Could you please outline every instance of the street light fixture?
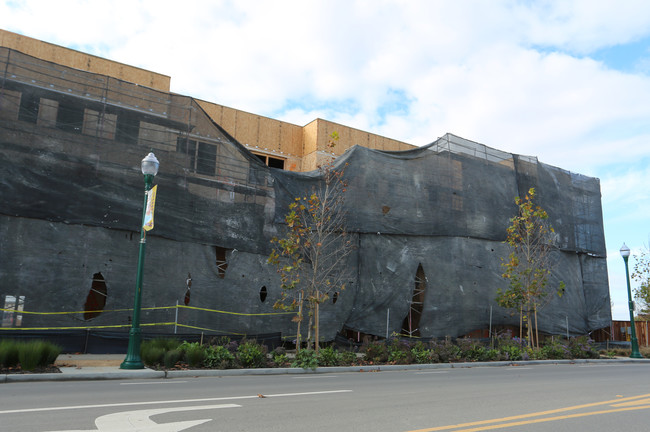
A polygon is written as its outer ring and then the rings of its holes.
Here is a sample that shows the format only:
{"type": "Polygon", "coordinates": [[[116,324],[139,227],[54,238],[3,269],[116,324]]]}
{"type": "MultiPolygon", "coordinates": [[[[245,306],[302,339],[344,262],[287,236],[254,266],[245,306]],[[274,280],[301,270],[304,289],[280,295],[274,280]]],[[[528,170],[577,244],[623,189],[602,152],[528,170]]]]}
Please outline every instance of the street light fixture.
{"type": "Polygon", "coordinates": [[[145,190],[141,229],[141,233],[136,284],[134,299],[134,303],[132,325],[129,335],[129,340],[127,354],[125,359],[120,366],[121,369],[143,369],[144,365],[140,356],[141,333],[140,324],[141,298],[146,239],[146,232],[144,228],[148,197],[149,191],[152,189],[153,179],[158,172],[159,162],[152,151],[141,161],[141,170],[144,176],[145,190]]]}
{"type": "Polygon", "coordinates": [[[631,354],[630,358],[643,358],[639,351],[637,338],[636,333],[634,317],[634,303],[632,299],[630,284],[630,279],[628,265],[628,259],[630,255],[630,249],[624,243],[620,250],[620,253],[625,263],[626,275],[627,288],[628,296],[628,302],[630,318],[631,330],[631,354]]]}

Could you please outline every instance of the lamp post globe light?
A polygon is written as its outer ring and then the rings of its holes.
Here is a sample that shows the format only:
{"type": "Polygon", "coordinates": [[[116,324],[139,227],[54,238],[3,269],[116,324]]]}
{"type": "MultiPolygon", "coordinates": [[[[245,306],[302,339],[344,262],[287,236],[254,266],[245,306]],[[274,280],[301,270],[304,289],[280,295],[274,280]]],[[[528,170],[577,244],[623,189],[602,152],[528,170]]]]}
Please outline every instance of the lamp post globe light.
{"type": "Polygon", "coordinates": [[[630,316],[631,332],[631,353],[630,358],[643,358],[639,351],[637,338],[636,333],[634,317],[634,303],[632,299],[630,284],[630,279],[628,265],[628,259],[630,255],[630,249],[624,243],[620,250],[621,255],[625,263],[628,300],[629,312],[630,316]]]}
{"type": "Polygon", "coordinates": [[[145,189],[140,241],[138,263],[134,301],[132,324],[129,334],[129,340],[127,354],[125,359],[120,366],[121,369],[143,369],[144,365],[140,356],[141,333],[140,324],[141,298],[146,239],[146,232],[144,228],[147,206],[148,194],[153,186],[153,178],[157,174],[159,166],[159,162],[152,151],[141,161],[141,170],[144,176],[145,189]]]}

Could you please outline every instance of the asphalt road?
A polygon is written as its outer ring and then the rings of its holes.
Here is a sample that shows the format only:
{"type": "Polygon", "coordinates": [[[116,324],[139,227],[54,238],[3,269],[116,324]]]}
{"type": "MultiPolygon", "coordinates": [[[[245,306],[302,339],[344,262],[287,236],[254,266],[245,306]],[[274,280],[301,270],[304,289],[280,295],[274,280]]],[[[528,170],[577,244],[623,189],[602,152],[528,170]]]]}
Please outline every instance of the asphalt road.
{"type": "Polygon", "coordinates": [[[511,431],[585,431],[648,430],[650,422],[650,364],[565,364],[467,368],[304,375],[210,377],[156,380],[7,383],[0,385],[0,431],[101,431],[105,432],[162,431],[347,431],[386,431],[397,432],[506,430],[511,431]]]}

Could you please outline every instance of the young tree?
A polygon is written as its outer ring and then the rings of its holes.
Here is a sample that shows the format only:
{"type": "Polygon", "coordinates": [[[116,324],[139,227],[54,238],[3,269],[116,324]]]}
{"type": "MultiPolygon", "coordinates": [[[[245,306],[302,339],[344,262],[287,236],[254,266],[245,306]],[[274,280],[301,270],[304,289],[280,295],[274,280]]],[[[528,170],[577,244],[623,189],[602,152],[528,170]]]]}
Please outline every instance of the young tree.
{"type": "Polygon", "coordinates": [[[646,246],[639,254],[634,254],[635,262],[631,278],[640,285],[635,290],[635,298],[639,307],[637,313],[639,318],[647,320],[650,318],[650,251],[646,246]]]}
{"type": "MultiPolygon", "coordinates": [[[[321,175],[320,180],[308,196],[298,197],[290,204],[289,211],[285,216],[287,231],[283,238],[273,238],[271,242],[275,246],[267,262],[276,265],[281,277],[282,295],[273,307],[285,310],[299,310],[294,320],[298,323],[297,349],[300,349],[300,325],[303,319],[302,305],[306,303],[308,314],[307,347],[311,347],[312,327],[315,334],[315,350],[318,351],[319,331],[319,305],[328,299],[333,294],[345,289],[345,282],[347,278],[345,260],[352,250],[352,243],[346,231],[345,220],[344,199],[346,184],[343,178],[343,169],[335,170],[332,160],[317,167],[321,175]]],[[[329,143],[330,148],[334,146],[339,136],[334,132],[329,143]]]]}
{"type": "Polygon", "coordinates": [[[507,238],[505,242],[510,246],[511,252],[506,260],[501,264],[505,271],[501,276],[509,282],[509,287],[505,290],[498,289],[496,301],[499,305],[505,308],[518,310],[520,315],[520,337],[523,337],[523,324],[526,323],[528,344],[532,347],[534,338],[538,345],[537,319],[537,311],[547,304],[552,298],[549,294],[554,291],[561,297],[564,291],[565,284],[561,281],[556,288],[550,287],[548,281],[553,266],[552,253],[555,248],[554,242],[555,236],[554,230],[548,223],[548,214],[544,209],[534,204],[535,188],[530,188],[525,198],[515,197],[515,203],[518,208],[518,214],[509,220],[511,224],[507,229],[507,238]],[[533,338],[532,318],[534,322],[536,337],[533,338]]]}

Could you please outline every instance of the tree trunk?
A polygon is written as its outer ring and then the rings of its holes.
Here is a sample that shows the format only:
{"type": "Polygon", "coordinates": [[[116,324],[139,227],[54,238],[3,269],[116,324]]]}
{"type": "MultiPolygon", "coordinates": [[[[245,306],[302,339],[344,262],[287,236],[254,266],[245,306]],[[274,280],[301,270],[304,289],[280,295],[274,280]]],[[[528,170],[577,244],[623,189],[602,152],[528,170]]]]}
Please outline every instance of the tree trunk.
{"type": "Polygon", "coordinates": [[[307,349],[311,349],[312,347],[311,343],[312,339],[312,333],[313,319],[313,304],[311,304],[310,307],[309,314],[308,312],[309,317],[308,324],[307,343],[306,345],[307,349]]]}
{"type": "Polygon", "coordinates": [[[536,343],[535,345],[538,350],[539,348],[539,337],[538,328],[537,311],[536,306],[534,310],[535,322],[535,331],[536,343]]]}
{"type": "Polygon", "coordinates": [[[318,290],[316,294],[317,298],[317,299],[315,307],[315,339],[314,343],[315,347],[315,353],[318,354],[319,350],[319,299],[319,295],[318,290]]]}
{"type": "Polygon", "coordinates": [[[301,324],[303,316],[302,314],[303,304],[303,295],[302,290],[299,296],[299,308],[298,315],[299,313],[299,318],[297,326],[296,350],[296,354],[300,351],[301,345],[301,324]]]}
{"type": "Polygon", "coordinates": [[[521,305],[520,308],[520,318],[519,335],[519,339],[522,340],[523,340],[523,305],[521,305]]]}

